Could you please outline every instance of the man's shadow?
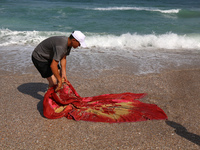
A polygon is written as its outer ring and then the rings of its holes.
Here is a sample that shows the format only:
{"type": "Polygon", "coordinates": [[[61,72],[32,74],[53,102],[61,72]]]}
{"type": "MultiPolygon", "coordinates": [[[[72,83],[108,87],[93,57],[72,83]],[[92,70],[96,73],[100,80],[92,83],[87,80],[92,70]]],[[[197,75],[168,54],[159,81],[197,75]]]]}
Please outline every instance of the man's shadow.
{"type": "Polygon", "coordinates": [[[21,92],[25,94],[29,95],[40,100],[38,104],[37,103],[37,108],[41,115],[42,116],[44,117],[43,112],[43,99],[44,97],[40,94],[39,93],[39,92],[43,92],[47,91],[47,89],[48,85],[44,83],[27,83],[23,84],[19,86],[18,87],[17,89],[21,92]]]}
{"type": "Polygon", "coordinates": [[[175,129],[175,133],[180,136],[200,146],[200,136],[192,133],[188,132],[186,128],[182,126],[182,125],[172,121],[166,121],[166,124],[174,128],[175,129]]]}

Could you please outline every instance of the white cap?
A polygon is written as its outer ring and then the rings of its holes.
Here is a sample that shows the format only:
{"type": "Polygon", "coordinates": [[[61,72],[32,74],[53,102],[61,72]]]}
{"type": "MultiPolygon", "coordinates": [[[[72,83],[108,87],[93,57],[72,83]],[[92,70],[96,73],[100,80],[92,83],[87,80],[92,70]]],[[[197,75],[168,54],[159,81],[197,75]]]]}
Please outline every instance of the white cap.
{"type": "Polygon", "coordinates": [[[82,47],[87,47],[85,43],[85,35],[80,31],[74,31],[72,34],[73,37],[79,42],[82,47]]]}

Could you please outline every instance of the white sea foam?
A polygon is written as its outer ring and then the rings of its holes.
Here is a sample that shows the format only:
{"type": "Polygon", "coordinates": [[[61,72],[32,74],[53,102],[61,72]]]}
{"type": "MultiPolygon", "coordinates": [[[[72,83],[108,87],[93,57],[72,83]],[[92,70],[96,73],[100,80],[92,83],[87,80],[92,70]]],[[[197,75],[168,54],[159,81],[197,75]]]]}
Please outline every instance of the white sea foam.
{"type": "MultiPolygon", "coordinates": [[[[174,33],[168,33],[160,35],[153,34],[145,35],[133,34],[127,33],[119,36],[115,35],[109,35],[93,33],[86,33],[86,44],[88,45],[88,49],[73,49],[71,54],[68,60],[68,71],[72,73],[75,71],[81,71],[82,74],[86,74],[90,75],[89,71],[97,75],[104,70],[108,70],[117,69],[123,62],[123,66],[131,66],[125,69],[127,73],[142,74],[158,72],[164,68],[174,66],[178,66],[190,64],[190,60],[193,61],[191,64],[200,64],[199,59],[199,55],[185,56],[182,58],[181,52],[180,55],[173,52],[176,49],[185,52],[184,49],[191,49],[200,50],[200,35],[192,35],[188,36],[184,35],[178,35],[174,33]],[[162,49],[168,49],[170,53],[163,53],[162,49]],[[75,68],[80,68],[78,70],[75,68]]],[[[35,46],[44,39],[50,36],[57,35],[68,35],[71,33],[56,32],[22,31],[13,31],[6,29],[2,29],[0,32],[0,58],[1,69],[13,72],[17,72],[28,73],[27,68],[33,66],[31,62],[31,54],[35,46]]]]}
{"type": "MultiPolygon", "coordinates": [[[[86,43],[88,47],[88,48],[92,48],[96,47],[99,49],[115,49],[116,51],[120,49],[128,50],[136,50],[155,49],[153,50],[159,49],[180,49],[178,50],[185,49],[193,49],[200,50],[200,35],[180,35],[173,33],[169,32],[169,33],[159,35],[154,33],[150,34],[143,35],[135,33],[133,34],[128,33],[117,36],[117,35],[106,34],[90,33],[85,33],[86,35],[86,43]]],[[[1,38],[0,45],[1,47],[10,46],[35,46],[40,42],[46,38],[51,36],[60,35],[65,35],[69,37],[70,33],[59,32],[31,31],[13,31],[6,29],[1,29],[0,32],[0,40],[1,38]]]]}
{"type": "Polygon", "coordinates": [[[106,11],[121,10],[129,10],[144,11],[152,11],[164,13],[180,13],[178,12],[182,9],[174,9],[164,10],[156,8],[141,7],[109,7],[105,8],[95,8],[92,10],[106,11]]]}
{"type": "Polygon", "coordinates": [[[87,45],[90,47],[100,47],[107,48],[126,49],[132,49],[137,50],[143,49],[141,50],[148,49],[181,49],[195,49],[200,50],[200,35],[196,36],[197,37],[193,36],[192,37],[184,35],[178,35],[174,33],[168,33],[160,35],[152,34],[144,35],[134,34],[126,33],[128,34],[123,34],[119,36],[112,35],[108,35],[102,36],[96,35],[87,37],[87,45]]]}
{"type": "Polygon", "coordinates": [[[0,37],[1,41],[0,42],[0,46],[23,45],[33,45],[37,44],[46,38],[51,36],[58,35],[65,35],[65,33],[61,32],[54,32],[36,31],[14,31],[7,29],[1,29],[0,32],[0,37]]]}

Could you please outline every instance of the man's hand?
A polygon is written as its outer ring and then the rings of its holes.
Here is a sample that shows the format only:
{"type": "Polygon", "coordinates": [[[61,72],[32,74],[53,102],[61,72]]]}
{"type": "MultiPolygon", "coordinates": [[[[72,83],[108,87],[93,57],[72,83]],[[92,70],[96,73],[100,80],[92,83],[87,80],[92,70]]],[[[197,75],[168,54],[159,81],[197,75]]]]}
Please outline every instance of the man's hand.
{"type": "Polygon", "coordinates": [[[55,88],[55,92],[56,92],[61,89],[62,85],[62,81],[58,81],[58,85],[56,89],[55,88]]]}
{"type": "Polygon", "coordinates": [[[67,80],[67,76],[65,75],[66,76],[62,76],[62,82],[63,82],[67,81],[65,82],[69,81],[67,80]]]}

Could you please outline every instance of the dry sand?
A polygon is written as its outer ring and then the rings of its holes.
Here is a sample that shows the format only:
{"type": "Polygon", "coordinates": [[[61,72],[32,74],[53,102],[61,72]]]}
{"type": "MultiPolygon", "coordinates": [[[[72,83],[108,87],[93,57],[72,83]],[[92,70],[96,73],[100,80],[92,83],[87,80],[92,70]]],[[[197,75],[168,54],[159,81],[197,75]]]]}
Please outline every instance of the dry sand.
{"type": "Polygon", "coordinates": [[[17,149],[27,149],[31,150],[40,149],[57,149],[62,150],[66,149],[73,150],[86,149],[99,150],[103,149],[110,150],[121,150],[140,149],[144,150],[149,149],[170,150],[174,150],[178,149],[183,150],[195,150],[200,149],[200,86],[200,69],[194,69],[186,70],[170,70],[157,74],[152,74],[137,76],[133,75],[129,75],[114,71],[103,72],[94,78],[85,78],[80,75],[68,75],[69,80],[77,91],[82,97],[87,96],[93,96],[110,93],[119,93],[128,92],[139,93],[144,92],[148,94],[145,98],[141,99],[142,102],[151,103],[155,104],[162,108],[168,116],[168,121],[158,120],[141,122],[125,123],[117,123],[111,124],[69,120],[64,118],[53,120],[46,119],[43,115],[43,104],[42,106],[43,97],[47,87],[47,82],[41,78],[39,74],[28,74],[30,75],[17,74],[11,75],[11,73],[1,70],[0,77],[1,88],[0,95],[0,136],[0,149],[6,150],[17,149]]]}

